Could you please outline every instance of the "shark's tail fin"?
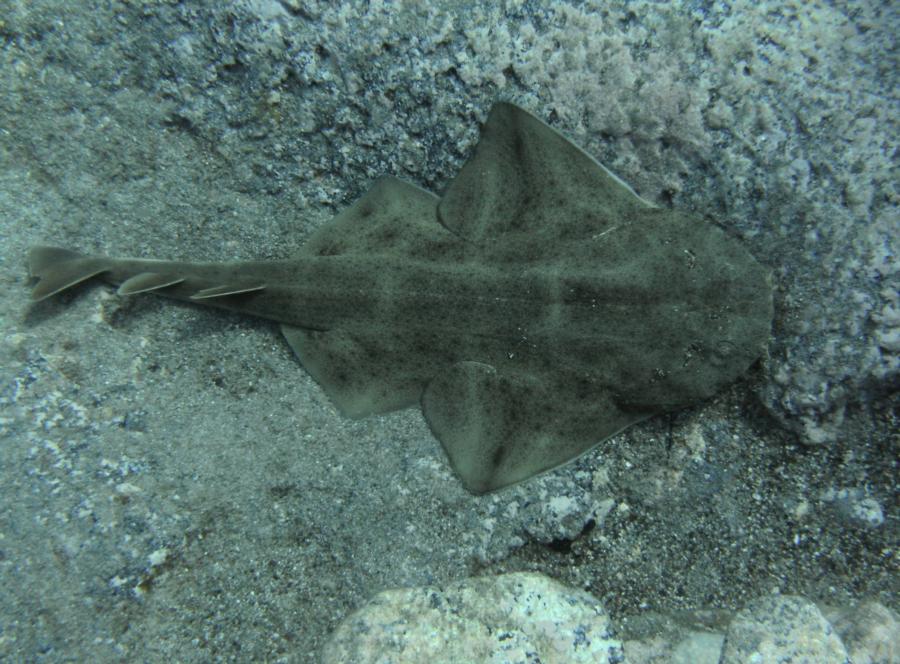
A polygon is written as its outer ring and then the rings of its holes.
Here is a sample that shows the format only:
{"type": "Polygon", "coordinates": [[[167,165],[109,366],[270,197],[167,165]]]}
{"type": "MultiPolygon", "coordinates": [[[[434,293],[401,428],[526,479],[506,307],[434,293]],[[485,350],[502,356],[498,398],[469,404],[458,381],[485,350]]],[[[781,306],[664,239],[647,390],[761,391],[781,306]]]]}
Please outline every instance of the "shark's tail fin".
{"type": "Polygon", "coordinates": [[[29,271],[32,277],[39,279],[31,294],[33,300],[38,301],[49,297],[79,283],[104,272],[110,268],[110,258],[85,256],[74,251],[50,246],[38,246],[31,249],[28,258],[29,271]]]}

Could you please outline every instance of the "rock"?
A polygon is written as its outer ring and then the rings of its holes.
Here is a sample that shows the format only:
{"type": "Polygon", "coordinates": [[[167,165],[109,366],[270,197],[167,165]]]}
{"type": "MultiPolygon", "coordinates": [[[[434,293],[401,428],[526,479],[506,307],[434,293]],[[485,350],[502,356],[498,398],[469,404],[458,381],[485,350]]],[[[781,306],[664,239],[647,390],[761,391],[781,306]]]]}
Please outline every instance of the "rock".
{"type": "Polygon", "coordinates": [[[812,664],[848,664],[850,660],[844,645],[831,625],[813,603],[801,597],[786,595],[762,597],[751,602],[733,618],[727,630],[720,664],[744,664],[750,662],[771,664],[808,662],[812,664]]]}
{"type": "Polygon", "coordinates": [[[900,615],[876,601],[867,601],[851,609],[834,611],[834,615],[829,612],[828,617],[848,650],[853,664],[900,664],[900,615]]]}
{"type": "Polygon", "coordinates": [[[612,664],[624,661],[621,643],[612,637],[608,615],[598,600],[584,592],[568,588],[543,575],[531,573],[513,573],[492,577],[476,577],[444,587],[423,587],[384,591],[346,619],[331,636],[322,653],[323,664],[364,664],[389,661],[399,664],[481,662],[496,664],[576,664],[612,664]]]}

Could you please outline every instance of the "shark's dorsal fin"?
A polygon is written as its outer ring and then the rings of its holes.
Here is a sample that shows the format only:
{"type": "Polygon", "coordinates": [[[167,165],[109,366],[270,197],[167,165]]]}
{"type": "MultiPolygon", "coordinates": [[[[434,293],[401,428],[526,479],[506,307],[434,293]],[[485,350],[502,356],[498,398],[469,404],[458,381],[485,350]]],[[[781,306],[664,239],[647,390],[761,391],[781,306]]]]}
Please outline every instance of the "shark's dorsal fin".
{"type": "Polygon", "coordinates": [[[132,295],[142,293],[150,292],[178,284],[184,282],[184,277],[175,274],[154,272],[143,272],[129,278],[120,284],[117,293],[121,295],[132,295]]]}

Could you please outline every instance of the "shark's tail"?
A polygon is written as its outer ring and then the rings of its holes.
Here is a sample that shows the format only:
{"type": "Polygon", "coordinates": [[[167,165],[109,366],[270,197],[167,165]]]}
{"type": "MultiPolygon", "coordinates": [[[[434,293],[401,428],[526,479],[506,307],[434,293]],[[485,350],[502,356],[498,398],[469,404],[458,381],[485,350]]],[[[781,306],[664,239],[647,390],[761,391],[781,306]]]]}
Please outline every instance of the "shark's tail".
{"type": "Polygon", "coordinates": [[[66,249],[47,246],[36,246],[29,251],[28,262],[30,275],[38,280],[31,294],[32,299],[36,301],[45,299],[66,289],[109,270],[112,260],[104,257],[91,257],[66,249]]]}
{"type": "Polygon", "coordinates": [[[38,246],[31,249],[27,260],[31,277],[38,280],[31,293],[33,301],[43,300],[93,277],[100,276],[106,281],[118,287],[117,294],[130,295],[154,291],[181,300],[209,300],[263,290],[265,286],[264,282],[235,278],[235,268],[226,264],[196,264],[139,259],[117,259],[104,256],[87,256],[71,250],[48,246],[38,246]]]}

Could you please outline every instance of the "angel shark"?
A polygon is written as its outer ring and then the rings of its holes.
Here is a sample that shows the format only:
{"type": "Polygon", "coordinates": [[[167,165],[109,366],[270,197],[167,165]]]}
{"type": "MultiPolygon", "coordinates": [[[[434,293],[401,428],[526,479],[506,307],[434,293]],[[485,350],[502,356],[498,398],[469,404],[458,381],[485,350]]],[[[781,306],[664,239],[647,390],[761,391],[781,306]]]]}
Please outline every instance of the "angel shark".
{"type": "Polygon", "coordinates": [[[510,103],[494,105],[473,155],[441,197],[389,176],[378,180],[369,192],[316,233],[292,259],[265,262],[199,263],[87,256],[61,248],[35,247],[29,257],[31,275],[38,280],[31,297],[39,301],[97,275],[116,286],[123,296],[146,292],[276,320],[301,362],[344,414],[353,418],[418,405],[465,487],[476,495],[517,483],[569,462],[634,422],[705,399],[744,372],[764,352],[774,312],[769,274],[739,242],[714,225],[684,213],[651,205],[595,160],[542,121],[510,103]]]}

